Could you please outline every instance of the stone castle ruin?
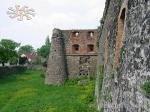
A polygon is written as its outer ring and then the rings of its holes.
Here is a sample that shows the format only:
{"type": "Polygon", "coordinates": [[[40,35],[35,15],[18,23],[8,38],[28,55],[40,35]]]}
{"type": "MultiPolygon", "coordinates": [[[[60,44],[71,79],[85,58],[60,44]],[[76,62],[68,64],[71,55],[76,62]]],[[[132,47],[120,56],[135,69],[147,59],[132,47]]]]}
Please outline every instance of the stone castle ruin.
{"type": "Polygon", "coordinates": [[[101,21],[99,42],[97,72],[96,93],[97,99],[98,109],[105,112],[150,112],[150,96],[144,90],[143,92],[142,86],[148,81],[150,81],[150,0],[106,0],[106,4],[102,20],[101,21]]]}
{"type": "Polygon", "coordinates": [[[68,77],[72,77],[82,75],[96,74],[96,88],[95,90],[98,109],[101,112],[150,112],[150,95],[142,88],[144,84],[148,81],[150,82],[150,0],[106,0],[106,4],[102,20],[101,21],[101,26],[96,30],[62,30],[54,29],[52,39],[52,51],[49,58],[48,64],[48,68],[45,82],[48,84],[59,84],[63,83],[68,77]],[[97,71],[97,73],[94,72],[97,71]]]}
{"type": "Polygon", "coordinates": [[[71,77],[75,77],[83,75],[95,75],[96,73],[97,52],[97,41],[98,33],[96,29],[84,30],[64,30],[54,29],[53,31],[52,40],[52,44],[51,53],[49,57],[48,63],[48,67],[47,72],[45,83],[48,84],[60,84],[64,83],[67,78],[71,77]]]}

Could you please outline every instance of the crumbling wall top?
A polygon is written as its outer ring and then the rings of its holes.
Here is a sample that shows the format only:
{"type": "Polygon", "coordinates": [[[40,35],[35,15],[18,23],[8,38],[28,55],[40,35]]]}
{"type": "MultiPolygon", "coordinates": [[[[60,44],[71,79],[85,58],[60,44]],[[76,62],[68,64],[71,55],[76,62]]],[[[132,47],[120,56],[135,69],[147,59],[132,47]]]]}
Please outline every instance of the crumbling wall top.
{"type": "Polygon", "coordinates": [[[62,37],[62,31],[60,29],[54,28],[53,31],[52,38],[62,37]]]}

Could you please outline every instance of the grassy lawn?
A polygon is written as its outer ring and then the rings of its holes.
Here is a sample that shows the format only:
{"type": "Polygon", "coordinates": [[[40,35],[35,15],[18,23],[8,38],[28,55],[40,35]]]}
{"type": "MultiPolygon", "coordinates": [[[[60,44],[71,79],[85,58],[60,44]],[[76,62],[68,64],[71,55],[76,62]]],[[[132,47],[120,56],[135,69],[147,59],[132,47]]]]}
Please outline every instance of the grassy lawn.
{"type": "Polygon", "coordinates": [[[81,85],[78,84],[78,80],[76,79],[67,81],[64,85],[60,86],[44,85],[44,78],[41,77],[41,72],[37,71],[27,71],[27,72],[20,74],[16,74],[9,76],[1,77],[0,80],[0,112],[95,112],[94,93],[94,80],[89,80],[87,84],[81,85]]]}

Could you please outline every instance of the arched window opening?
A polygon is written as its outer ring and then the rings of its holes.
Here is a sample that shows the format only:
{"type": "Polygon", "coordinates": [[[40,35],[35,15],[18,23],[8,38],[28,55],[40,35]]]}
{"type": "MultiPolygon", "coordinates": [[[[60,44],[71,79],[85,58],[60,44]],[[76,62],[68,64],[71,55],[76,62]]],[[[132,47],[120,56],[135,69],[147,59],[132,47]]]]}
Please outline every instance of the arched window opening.
{"type": "Polygon", "coordinates": [[[72,47],[72,52],[75,53],[79,53],[79,45],[78,44],[74,44],[72,47]]]}
{"type": "Polygon", "coordinates": [[[90,44],[91,45],[87,45],[87,52],[93,52],[94,50],[94,45],[90,44]]]}
{"type": "Polygon", "coordinates": [[[88,40],[92,40],[94,36],[94,32],[93,31],[89,31],[87,34],[87,38],[88,40]]]}
{"type": "Polygon", "coordinates": [[[79,32],[78,31],[74,31],[73,33],[72,31],[72,36],[74,37],[78,37],[79,36],[79,32]]]}
{"type": "Polygon", "coordinates": [[[126,9],[124,8],[121,13],[120,17],[118,21],[118,28],[116,40],[115,53],[114,61],[113,68],[115,69],[119,67],[120,67],[120,63],[121,51],[123,38],[124,36],[123,37],[124,33],[124,29],[125,19],[126,13],[126,9]]]}
{"type": "Polygon", "coordinates": [[[93,37],[94,36],[94,32],[93,31],[89,31],[88,33],[88,37],[93,37]]]}

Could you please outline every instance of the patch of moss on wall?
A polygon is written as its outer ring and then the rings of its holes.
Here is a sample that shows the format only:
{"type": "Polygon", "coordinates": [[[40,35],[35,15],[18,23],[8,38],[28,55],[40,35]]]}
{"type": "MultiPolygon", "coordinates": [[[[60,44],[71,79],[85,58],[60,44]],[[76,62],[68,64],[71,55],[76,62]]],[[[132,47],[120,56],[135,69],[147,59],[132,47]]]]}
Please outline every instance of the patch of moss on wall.
{"type": "Polygon", "coordinates": [[[104,65],[99,65],[99,91],[101,94],[103,81],[104,73],[104,65]]]}
{"type": "Polygon", "coordinates": [[[101,108],[100,112],[104,112],[104,108],[101,108]]]}
{"type": "Polygon", "coordinates": [[[146,95],[150,96],[150,80],[149,80],[145,82],[143,86],[142,84],[142,88],[146,94],[146,95]]]}
{"type": "Polygon", "coordinates": [[[112,102],[112,97],[110,93],[110,88],[108,86],[106,89],[106,93],[104,97],[104,100],[111,102],[112,102]]]}

